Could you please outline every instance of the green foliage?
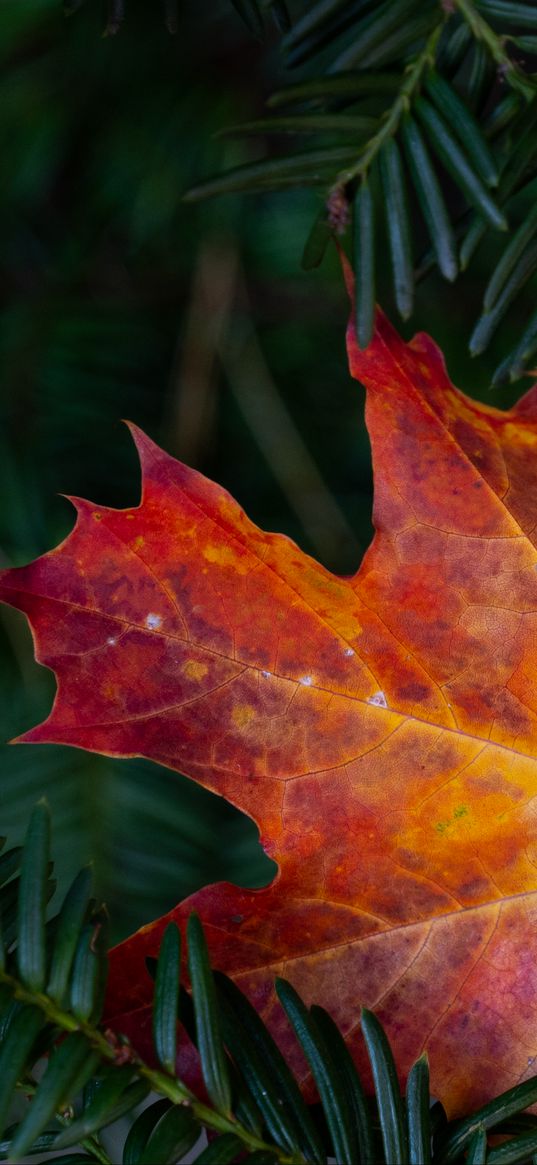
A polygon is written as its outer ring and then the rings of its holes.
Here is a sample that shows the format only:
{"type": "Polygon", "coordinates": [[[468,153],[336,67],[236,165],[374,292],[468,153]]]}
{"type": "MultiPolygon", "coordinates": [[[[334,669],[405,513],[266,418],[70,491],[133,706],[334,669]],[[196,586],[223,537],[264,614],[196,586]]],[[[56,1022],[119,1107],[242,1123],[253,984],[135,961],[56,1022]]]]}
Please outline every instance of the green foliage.
{"type": "Polygon", "coordinates": [[[58,914],[46,921],[45,904],[50,895],[49,813],[43,801],[33,810],[23,849],[8,850],[0,860],[0,909],[3,937],[0,981],[0,1159],[15,1163],[39,1152],[48,1163],[112,1165],[110,1129],[121,1137],[123,1165],[173,1165],[196,1146],[202,1129],[210,1132],[212,1140],[196,1152],[197,1165],[229,1165],[237,1161],[321,1164],[334,1155],[339,1165],[460,1165],[464,1162],[530,1162],[537,1148],[537,1118],[522,1112],[537,1100],[537,1076],[525,1081],[463,1120],[448,1122],[440,1103],[430,1104],[427,1058],[422,1056],[410,1070],[405,1097],[401,1093],[395,1062],[383,1028],[372,1012],[363,1011],[361,1025],[372,1073],[374,1096],[369,1100],[342,1037],[330,1016],[320,1006],[307,1007],[287,980],[277,981],[277,993],[314,1078],[320,1102],[309,1109],[290,1070],[259,1015],[233,982],[210,968],[201,922],[192,914],[186,930],[191,997],[180,983],[180,934],[173,923],[166,928],[154,968],[153,1036],[156,1067],[144,1061],[126,1041],[100,1024],[106,968],[106,914],[92,896],[90,871],[82,870],[67,892],[58,914]],[[182,1061],[177,1038],[181,1027],[197,1047],[208,1101],[198,1098],[176,1072],[182,1061]],[[27,936],[33,928],[34,942],[29,953],[27,936]]]}
{"type": "MultiPolygon", "coordinates": [[[[535,197],[536,139],[528,140],[527,127],[536,107],[537,75],[531,71],[537,36],[521,36],[521,30],[537,30],[535,5],[494,3],[490,0],[455,0],[449,4],[396,0],[355,5],[348,0],[321,0],[305,11],[282,38],[283,61],[291,68],[319,58],[325,75],[285,86],[268,100],[271,108],[286,108],[283,115],[245,123],[227,131],[235,135],[311,135],[312,148],[247,163],[192,188],[186,198],[197,199],[222,193],[279,190],[301,185],[324,189],[326,229],[341,235],[354,208],[354,256],[357,279],[357,329],[361,346],[368,346],[373,326],[371,307],[374,285],[373,202],[376,206],[377,262],[381,264],[386,236],[391,256],[393,294],[397,310],[404,320],[413,312],[414,283],[436,264],[444,278],[453,281],[491,231],[514,231],[490,274],[483,310],[470,341],[471,354],[483,352],[517,294],[534,273],[537,263],[532,246],[537,230],[533,214],[515,228],[524,200],[535,197]]],[[[533,322],[516,347],[495,372],[497,383],[518,378],[536,349],[533,322]]],[[[255,15],[257,33],[262,30],[262,4],[247,5],[255,15]]],[[[306,268],[312,265],[310,239],[303,258],[306,268]]]]}
{"type": "MultiPolygon", "coordinates": [[[[505,3],[494,0],[385,0],[379,5],[370,0],[325,0],[301,5],[295,16],[283,1],[231,0],[248,30],[263,39],[269,10],[282,37],[282,59],[290,70],[317,60],[324,72],[315,78],[289,84],[272,95],[267,104],[285,113],[235,125],[224,132],[235,137],[309,136],[312,147],[244,163],[190,188],[185,197],[190,201],[231,193],[282,191],[301,186],[322,190],[325,206],[304,249],[303,264],[308,269],[321,262],[324,252],[316,240],[343,233],[354,214],[354,260],[357,279],[356,319],[360,345],[366,347],[372,337],[375,264],[382,264],[386,237],[391,258],[393,301],[404,320],[414,311],[414,284],[435,266],[449,282],[466,269],[481,244],[488,245],[490,231],[514,232],[504,248],[494,254],[481,313],[468,344],[472,356],[484,352],[509,308],[536,271],[537,219],[523,212],[534,197],[537,159],[535,135],[528,139],[528,126],[537,108],[537,73],[532,70],[537,49],[537,11],[534,5],[505,3]]],[[[495,370],[494,383],[501,384],[522,376],[537,347],[533,318],[514,348],[495,370]]],[[[123,18],[123,4],[113,0],[106,31],[117,31],[123,18]]]]}

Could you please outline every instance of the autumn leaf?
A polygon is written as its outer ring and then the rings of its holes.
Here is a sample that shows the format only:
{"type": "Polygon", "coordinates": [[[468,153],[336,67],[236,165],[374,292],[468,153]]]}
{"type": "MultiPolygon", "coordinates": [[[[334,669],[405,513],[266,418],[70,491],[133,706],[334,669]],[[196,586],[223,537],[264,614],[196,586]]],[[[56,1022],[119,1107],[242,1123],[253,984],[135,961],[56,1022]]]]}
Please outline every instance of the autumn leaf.
{"type": "Polygon", "coordinates": [[[423,334],[407,346],[380,316],[372,346],[359,352],[351,327],[348,344],[352,374],[368,387],[367,419],[375,463],[374,541],[355,577],[335,577],[284,537],[257,529],[227,492],[174,460],[133,428],[142,466],[142,504],[120,512],[75,499],[77,524],[65,543],[29,566],[3,573],[1,595],[29,615],[39,660],[55,671],[59,689],[50,719],[19,739],[69,744],[116,756],[139,754],[188,774],[250,814],[280,872],[267,890],[248,891],[225,884],[207,888],[112,951],[108,1022],[140,1042],[148,1028],[152,985],[145,968],[171,916],[182,921],[195,905],[203,920],[215,965],[231,974],[252,999],[292,1060],[298,1055],[272,988],[275,975],[287,976],[307,1000],[323,1002],[339,1024],[360,1063],[359,1005],[372,1007],[388,1029],[403,1074],[425,1046],[431,1059],[432,1089],[455,1113],[467,1109],[531,1074],[537,1049],[537,829],[535,791],[537,787],[537,390],[532,390],[507,414],[472,401],[450,385],[438,348],[423,334]]]}

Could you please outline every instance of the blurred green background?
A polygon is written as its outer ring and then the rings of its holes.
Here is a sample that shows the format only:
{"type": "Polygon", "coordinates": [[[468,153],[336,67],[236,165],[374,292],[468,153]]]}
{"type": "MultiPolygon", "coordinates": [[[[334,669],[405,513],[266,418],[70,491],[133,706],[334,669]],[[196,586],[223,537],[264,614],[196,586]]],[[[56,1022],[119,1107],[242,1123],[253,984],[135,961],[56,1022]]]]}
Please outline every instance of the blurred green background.
{"type": "MultiPolygon", "coordinates": [[[[2,372],[0,455],[2,565],[23,563],[53,546],[69,532],[74,514],[59,490],[114,506],[132,505],[139,495],[139,471],[122,417],[131,418],[171,452],[227,486],[259,525],[286,533],[335,571],[354,571],[371,536],[371,471],[361,389],[348,376],[344,352],[345,298],[335,255],[315,274],[300,271],[301,251],[320,198],[308,191],[246,198],[231,196],[196,206],[181,202],[186,188],[225,166],[262,155],[263,141],[236,145],[213,136],[227,124],[261,114],[265,97],[283,78],[276,34],[263,45],[249,37],[227,0],[183,3],[177,36],[166,33],[160,5],[131,0],[121,35],[103,40],[100,0],[89,0],[67,20],[58,0],[3,0],[0,12],[0,136],[3,179],[0,188],[0,275],[3,306],[0,340],[2,372]]],[[[90,856],[95,862],[99,891],[110,905],[114,937],[121,937],[205,883],[223,878],[258,886],[270,880],[272,865],[262,854],[252,822],[184,778],[143,761],[115,761],[53,746],[5,746],[1,747],[2,829],[14,842],[23,834],[32,803],[45,792],[53,812],[58,877],[62,885],[90,856]]],[[[420,286],[416,314],[405,334],[424,327],[444,346],[451,375],[464,390],[506,407],[513,402],[515,391],[488,392],[489,378],[505,347],[517,341],[516,318],[481,360],[471,362],[464,345],[482,293],[486,254],[453,289],[431,277],[420,286]]],[[[2,742],[46,716],[55,689],[51,674],[33,664],[30,636],[21,616],[1,608],[2,742]]]]}

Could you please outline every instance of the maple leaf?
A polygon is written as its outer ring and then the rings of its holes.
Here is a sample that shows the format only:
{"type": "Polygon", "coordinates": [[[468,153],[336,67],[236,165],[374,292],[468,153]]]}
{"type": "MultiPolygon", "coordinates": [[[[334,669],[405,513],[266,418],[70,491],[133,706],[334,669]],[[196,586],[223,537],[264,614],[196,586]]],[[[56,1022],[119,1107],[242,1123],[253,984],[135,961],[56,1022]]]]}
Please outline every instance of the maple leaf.
{"type": "Polygon", "coordinates": [[[537,736],[537,390],[506,414],[470,400],[450,384],[438,348],[423,334],[406,345],[380,316],[372,346],[359,352],[352,327],[349,332],[350,370],[368,389],[367,419],[375,465],[374,540],[354,578],[335,577],[284,537],[259,530],[225,491],[168,456],[133,428],[143,470],[143,502],[120,512],[76,500],[77,526],[62,545],[27,567],[3,573],[1,597],[27,613],[33,628],[38,659],[56,672],[59,691],[49,719],[19,739],[70,744],[111,755],[142,755],[189,774],[255,818],[263,845],[280,870],[267,889],[251,892],[227,884],[208,887],[112,951],[107,1021],[139,1043],[148,1032],[152,986],[145,967],[171,917],[182,921],[195,905],[202,916],[214,965],[235,976],[296,1065],[297,1051],[273,992],[274,975],[286,975],[308,1001],[320,1001],[330,1010],[360,1062],[359,1004],[373,1008],[386,1026],[403,1073],[425,1046],[430,1055],[433,1092],[458,1113],[530,1074],[537,1049],[537,960],[534,953],[537,898],[536,746],[537,736]]]}

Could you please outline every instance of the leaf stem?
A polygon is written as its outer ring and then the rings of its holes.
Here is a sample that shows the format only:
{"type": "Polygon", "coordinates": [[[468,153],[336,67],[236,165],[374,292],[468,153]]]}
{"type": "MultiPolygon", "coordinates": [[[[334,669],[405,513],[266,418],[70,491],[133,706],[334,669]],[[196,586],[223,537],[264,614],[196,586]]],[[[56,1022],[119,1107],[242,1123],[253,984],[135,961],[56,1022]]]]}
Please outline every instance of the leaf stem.
{"type": "Polygon", "coordinates": [[[391,107],[387,112],[383,123],[375,135],[369,141],[353,166],[339,173],[333,189],[337,190],[359,177],[365,177],[372,163],[387,140],[394,136],[404,115],[408,112],[412,98],[422,79],[423,73],[435,63],[437,46],[444,24],[444,18],[435,27],[429,36],[422,50],[407,70],[403,83],[391,107]]]}
{"type": "Polygon", "coordinates": [[[485,45],[496,64],[499,72],[512,87],[517,90],[529,101],[535,96],[537,82],[523,74],[516,64],[508,55],[504,46],[508,36],[498,36],[491,26],[476,8],[472,0],[452,0],[467,24],[476,40],[481,42],[485,45]]]}
{"type": "MultiPolygon", "coordinates": [[[[409,111],[412,99],[422,80],[424,72],[435,64],[438,44],[445,22],[447,13],[431,32],[422,50],[408,68],[402,85],[392,105],[386,113],[382,124],[377,132],[366,145],[354,164],[337,175],[332,191],[337,191],[359,177],[364,178],[385,142],[396,134],[403,116],[409,111]]],[[[477,10],[472,0],[453,0],[476,40],[481,42],[487,47],[501,74],[512,87],[520,92],[529,102],[534,98],[537,87],[537,81],[526,77],[508,55],[504,46],[507,37],[498,35],[477,10]]]]}
{"type": "MultiPolygon", "coordinates": [[[[140,1076],[147,1080],[153,1090],[176,1105],[188,1106],[200,1124],[220,1134],[232,1133],[239,1137],[249,1151],[267,1151],[273,1153],[279,1165],[303,1165],[303,1155],[283,1153],[278,1148],[253,1134],[232,1116],[224,1116],[200,1101],[182,1081],[163,1072],[149,1067],[132,1051],[130,1060],[140,1076]]],[[[0,969],[0,982],[10,988],[15,999],[25,1004],[39,1008],[48,1022],[65,1032],[80,1032],[86,1037],[89,1046],[105,1061],[115,1063],[125,1048],[121,1045],[117,1046],[89,1022],[78,1019],[60,1007],[44,993],[35,992],[23,986],[18,979],[0,969]]],[[[90,1150],[105,1165],[111,1165],[102,1150],[102,1156],[95,1152],[96,1146],[92,1145],[90,1150]]]]}

